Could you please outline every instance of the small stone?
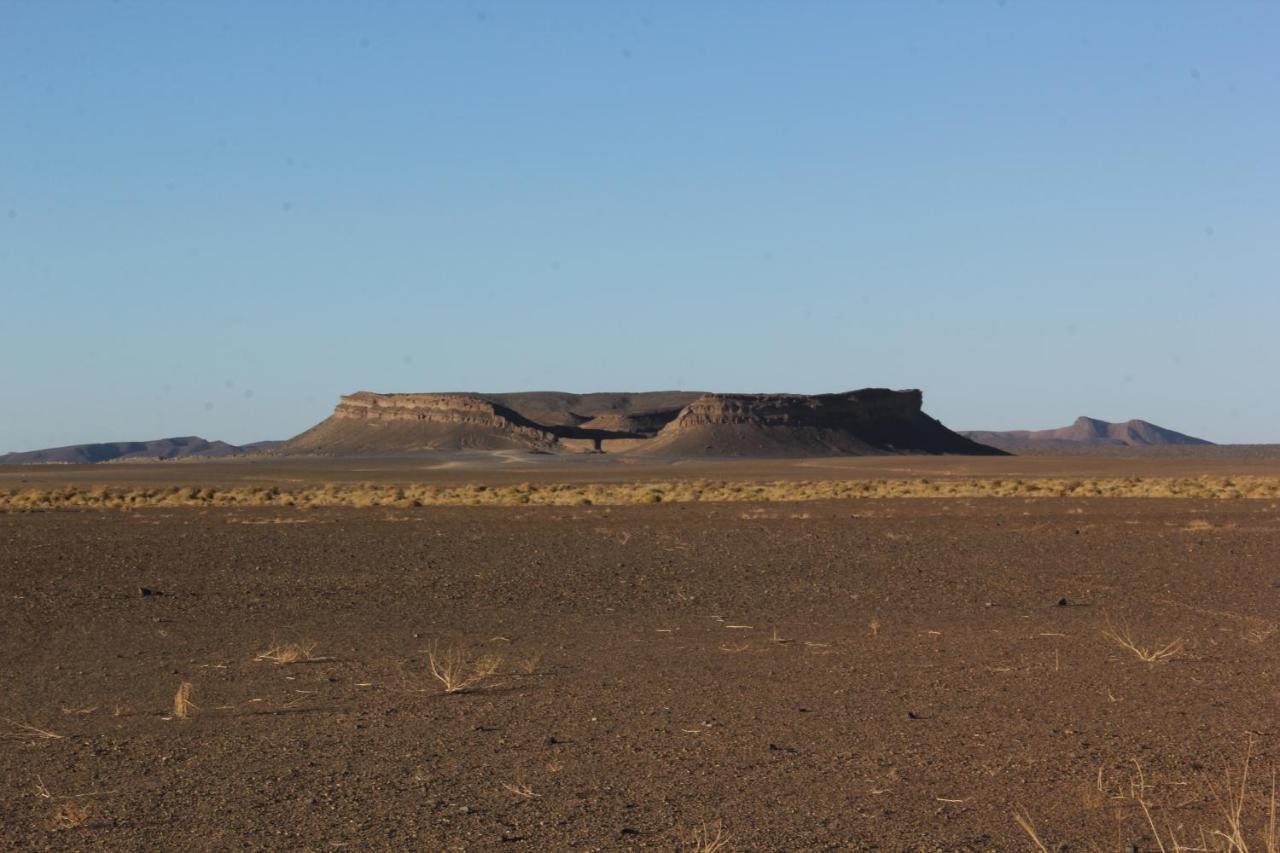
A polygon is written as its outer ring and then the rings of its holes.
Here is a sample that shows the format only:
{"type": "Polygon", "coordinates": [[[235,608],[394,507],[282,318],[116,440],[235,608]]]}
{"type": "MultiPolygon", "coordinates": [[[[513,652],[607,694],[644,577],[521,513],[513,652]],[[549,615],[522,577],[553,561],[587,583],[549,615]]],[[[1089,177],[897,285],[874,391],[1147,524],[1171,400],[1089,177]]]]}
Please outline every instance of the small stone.
{"type": "Polygon", "coordinates": [[[1061,597],[1057,600],[1056,605],[1058,607],[1064,607],[1068,606],[1068,601],[1066,597],[1061,597]]]}

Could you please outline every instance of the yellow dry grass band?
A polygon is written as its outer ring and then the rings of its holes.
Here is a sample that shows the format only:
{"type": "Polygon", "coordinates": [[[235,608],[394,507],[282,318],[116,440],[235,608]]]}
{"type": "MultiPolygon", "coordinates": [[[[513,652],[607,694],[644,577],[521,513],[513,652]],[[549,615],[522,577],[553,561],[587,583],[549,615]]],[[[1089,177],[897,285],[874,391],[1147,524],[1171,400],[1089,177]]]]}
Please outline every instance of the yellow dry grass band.
{"type": "Polygon", "coordinates": [[[1118,498],[1280,499],[1280,477],[1235,477],[1207,476],[1190,478],[1003,478],[740,482],[697,480],[612,484],[427,485],[333,484],[291,487],[195,487],[70,486],[52,489],[26,488],[0,492],[0,512],[72,508],[121,509],[164,507],[355,507],[574,505],[610,506],[676,502],[774,502],[866,498],[1118,498]]]}

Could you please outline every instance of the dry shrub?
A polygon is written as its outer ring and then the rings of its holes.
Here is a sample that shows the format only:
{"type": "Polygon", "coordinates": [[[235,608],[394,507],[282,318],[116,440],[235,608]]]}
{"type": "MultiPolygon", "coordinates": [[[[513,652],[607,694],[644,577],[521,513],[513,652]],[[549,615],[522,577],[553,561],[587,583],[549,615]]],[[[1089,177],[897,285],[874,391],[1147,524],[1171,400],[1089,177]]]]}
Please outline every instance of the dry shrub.
{"type": "Polygon", "coordinates": [[[732,836],[724,831],[720,821],[717,821],[713,827],[703,824],[691,834],[688,843],[689,849],[698,853],[724,853],[729,850],[732,836]]]}
{"type": "Polygon", "coordinates": [[[443,685],[445,694],[461,693],[474,689],[497,672],[502,660],[500,656],[487,654],[474,658],[461,647],[455,646],[442,651],[436,644],[427,650],[429,671],[443,685]]]}

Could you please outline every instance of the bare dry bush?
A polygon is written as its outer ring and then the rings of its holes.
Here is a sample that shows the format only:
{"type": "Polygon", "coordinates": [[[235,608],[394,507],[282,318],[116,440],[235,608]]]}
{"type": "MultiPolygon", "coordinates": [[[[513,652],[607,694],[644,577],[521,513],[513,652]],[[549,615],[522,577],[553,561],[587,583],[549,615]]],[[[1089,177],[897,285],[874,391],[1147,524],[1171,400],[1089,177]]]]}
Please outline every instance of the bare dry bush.
{"type": "Polygon", "coordinates": [[[503,661],[500,656],[488,654],[473,658],[463,648],[456,646],[441,650],[436,644],[427,650],[429,671],[443,686],[446,694],[462,693],[473,689],[495,674],[503,661]]]}
{"type": "Polygon", "coordinates": [[[729,850],[732,836],[724,831],[720,821],[717,821],[713,826],[709,826],[704,823],[692,833],[688,841],[689,849],[698,853],[722,853],[729,850]]]}

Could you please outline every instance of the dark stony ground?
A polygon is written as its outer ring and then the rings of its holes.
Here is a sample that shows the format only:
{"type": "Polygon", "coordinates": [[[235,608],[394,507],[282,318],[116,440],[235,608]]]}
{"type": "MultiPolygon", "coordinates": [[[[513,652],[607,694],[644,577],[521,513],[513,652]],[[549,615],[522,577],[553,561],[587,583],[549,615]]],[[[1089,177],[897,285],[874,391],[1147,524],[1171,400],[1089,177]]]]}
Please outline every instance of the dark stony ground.
{"type": "Polygon", "coordinates": [[[0,849],[688,850],[698,829],[721,827],[735,850],[1032,850],[1012,814],[1024,811],[1050,849],[1157,849],[1138,800],[1148,803],[1165,844],[1224,826],[1215,792],[1254,745],[1245,821],[1259,827],[1280,727],[1277,651],[1280,647],[1280,511],[1267,501],[1039,500],[984,499],[626,507],[70,512],[0,515],[0,849]],[[502,656],[498,672],[471,692],[445,695],[427,671],[426,648],[502,656]],[[1103,634],[1110,628],[1147,647],[1182,641],[1171,660],[1147,664],[1103,634]],[[308,643],[316,660],[280,665],[254,659],[275,643],[308,643]],[[172,719],[173,694],[185,680],[197,707],[187,719],[172,719]]]}

